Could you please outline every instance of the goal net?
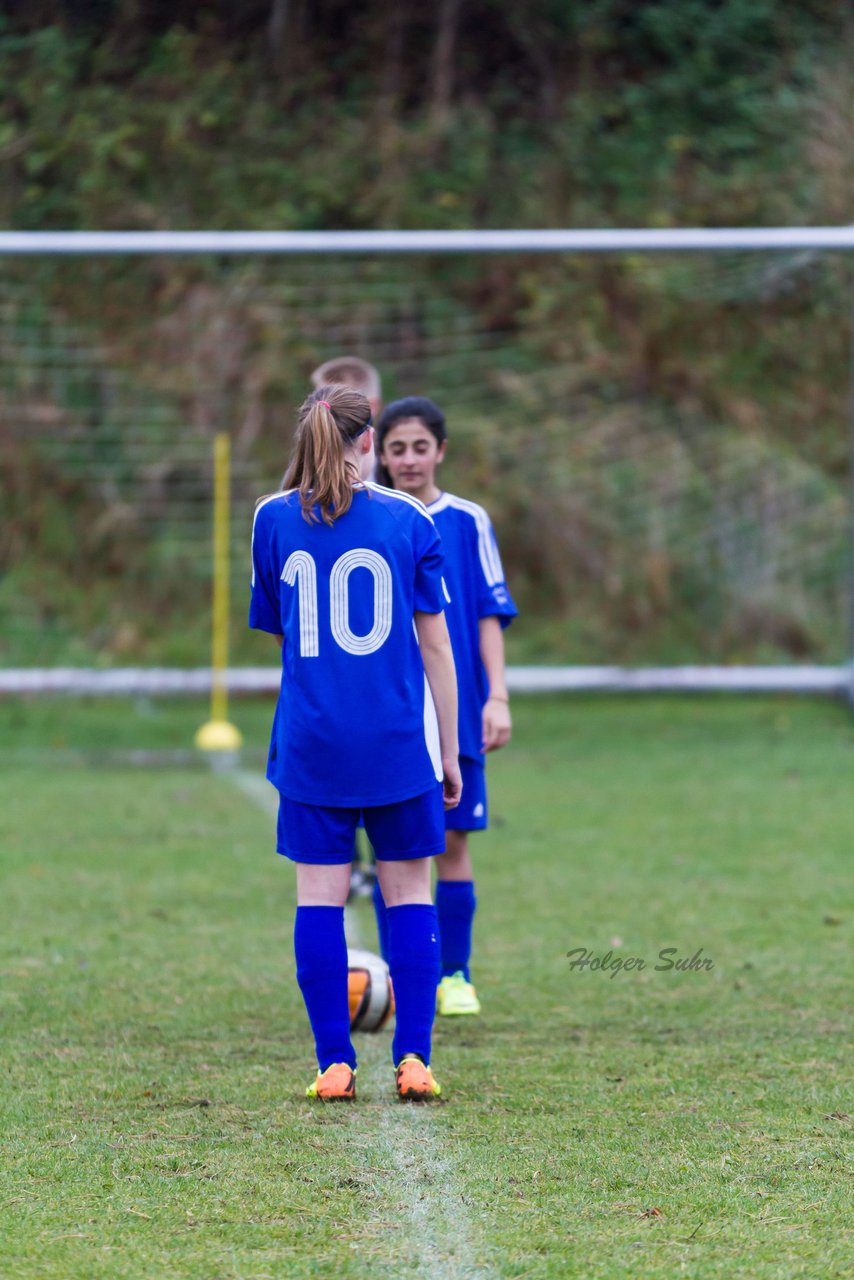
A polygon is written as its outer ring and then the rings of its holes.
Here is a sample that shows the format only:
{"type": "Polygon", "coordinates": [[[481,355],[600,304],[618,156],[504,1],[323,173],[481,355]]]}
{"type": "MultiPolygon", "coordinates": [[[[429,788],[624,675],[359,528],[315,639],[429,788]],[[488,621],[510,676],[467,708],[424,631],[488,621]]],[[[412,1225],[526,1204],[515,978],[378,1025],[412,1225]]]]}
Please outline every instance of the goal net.
{"type": "Polygon", "coordinates": [[[447,414],[451,444],[440,482],[489,508],[522,617],[509,634],[509,660],[522,668],[769,666],[794,672],[846,663],[850,604],[848,440],[849,324],[845,258],[804,249],[769,253],[589,256],[505,254],[488,256],[48,256],[0,259],[0,656],[8,687],[39,687],[25,671],[170,669],[173,689],[193,687],[190,671],[210,663],[212,436],[223,430],[231,436],[231,664],[241,669],[271,662],[261,638],[246,631],[249,532],[255,498],[280,486],[294,418],[315,367],[333,355],[356,354],[379,368],[384,401],[413,393],[431,395],[447,414]]]}

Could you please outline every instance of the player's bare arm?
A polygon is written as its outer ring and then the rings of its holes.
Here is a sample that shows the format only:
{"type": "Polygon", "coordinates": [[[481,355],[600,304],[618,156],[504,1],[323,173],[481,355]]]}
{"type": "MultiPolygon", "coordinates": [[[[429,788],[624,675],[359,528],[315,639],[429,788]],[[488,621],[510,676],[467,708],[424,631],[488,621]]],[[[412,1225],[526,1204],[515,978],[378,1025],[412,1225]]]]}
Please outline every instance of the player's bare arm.
{"type": "Polygon", "coordinates": [[[480,619],[479,626],[480,653],[489,683],[489,696],[484,706],[482,719],[483,731],[483,751],[488,752],[501,748],[509,742],[513,730],[505,674],[505,657],[503,633],[500,620],[496,615],[480,619]]]}
{"type": "Polygon", "coordinates": [[[434,614],[415,611],[414,618],[424,667],[437,714],[444,781],[443,786],[445,809],[458,806],[462,793],[462,783],[459,765],[457,687],[454,661],[444,613],[434,614]]]}

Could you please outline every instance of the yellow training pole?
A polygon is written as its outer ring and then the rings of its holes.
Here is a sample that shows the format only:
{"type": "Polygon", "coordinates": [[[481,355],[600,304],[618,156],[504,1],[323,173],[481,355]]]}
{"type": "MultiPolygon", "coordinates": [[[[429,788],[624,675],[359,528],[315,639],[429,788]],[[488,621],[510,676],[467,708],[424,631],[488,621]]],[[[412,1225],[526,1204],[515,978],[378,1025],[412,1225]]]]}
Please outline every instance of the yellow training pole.
{"type": "Polygon", "coordinates": [[[213,587],[212,624],[212,667],[211,718],[195,734],[195,746],[206,751],[233,751],[240,747],[243,739],[237,728],[228,721],[228,706],[227,673],[229,626],[230,476],[230,441],[227,432],[218,432],[214,439],[213,587]]]}

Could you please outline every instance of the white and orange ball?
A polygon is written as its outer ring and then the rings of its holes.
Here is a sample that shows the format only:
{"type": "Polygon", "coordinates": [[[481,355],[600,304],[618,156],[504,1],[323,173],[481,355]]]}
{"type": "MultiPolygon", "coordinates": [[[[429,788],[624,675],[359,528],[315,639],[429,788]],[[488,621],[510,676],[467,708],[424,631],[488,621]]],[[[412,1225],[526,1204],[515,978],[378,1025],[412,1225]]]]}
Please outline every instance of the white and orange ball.
{"type": "Polygon", "coordinates": [[[371,1032],[379,1030],[388,1020],[394,1010],[394,994],[387,964],[380,956],[365,950],[348,948],[348,993],[351,1030],[371,1032]]]}

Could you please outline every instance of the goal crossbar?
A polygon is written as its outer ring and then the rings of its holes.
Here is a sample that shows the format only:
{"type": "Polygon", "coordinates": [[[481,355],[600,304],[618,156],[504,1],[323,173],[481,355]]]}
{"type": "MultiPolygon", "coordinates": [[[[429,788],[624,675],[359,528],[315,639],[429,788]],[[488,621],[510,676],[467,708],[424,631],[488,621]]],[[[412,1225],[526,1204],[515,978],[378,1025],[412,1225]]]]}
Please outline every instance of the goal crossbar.
{"type": "Polygon", "coordinates": [[[594,253],[719,251],[854,250],[854,225],[849,226],[652,229],[556,229],[453,231],[157,231],[112,231],[0,232],[0,255],[245,254],[418,254],[515,252],[532,253],[594,253]]]}

